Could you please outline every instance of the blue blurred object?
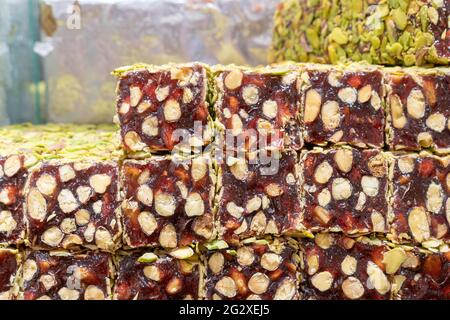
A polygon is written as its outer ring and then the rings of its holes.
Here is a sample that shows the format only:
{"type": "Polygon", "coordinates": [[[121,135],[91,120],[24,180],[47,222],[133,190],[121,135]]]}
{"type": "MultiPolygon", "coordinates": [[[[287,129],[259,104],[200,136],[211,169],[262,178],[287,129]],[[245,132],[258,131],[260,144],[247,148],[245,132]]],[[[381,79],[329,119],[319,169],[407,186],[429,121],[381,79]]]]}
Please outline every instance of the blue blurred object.
{"type": "Polygon", "coordinates": [[[42,62],[39,56],[33,52],[33,46],[39,39],[39,4],[37,0],[2,0],[0,3],[0,70],[3,70],[0,74],[0,125],[12,123],[25,122],[41,123],[43,120],[41,114],[41,109],[44,102],[41,96],[43,93],[42,62]]]}

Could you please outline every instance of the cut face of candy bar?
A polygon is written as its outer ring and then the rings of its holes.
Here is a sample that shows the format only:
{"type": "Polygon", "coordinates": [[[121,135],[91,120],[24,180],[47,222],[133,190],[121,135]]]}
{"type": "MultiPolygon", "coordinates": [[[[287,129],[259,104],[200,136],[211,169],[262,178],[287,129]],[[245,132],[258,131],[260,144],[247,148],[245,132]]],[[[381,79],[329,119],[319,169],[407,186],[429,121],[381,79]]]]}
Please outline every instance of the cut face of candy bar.
{"type": "Polygon", "coordinates": [[[17,281],[16,276],[19,266],[19,258],[17,250],[7,249],[0,249],[0,300],[11,300],[15,298],[17,294],[17,281]]]}
{"type": "Polygon", "coordinates": [[[174,250],[168,254],[147,252],[149,253],[140,252],[130,254],[120,258],[118,270],[118,277],[115,284],[114,295],[114,300],[179,300],[183,299],[196,300],[199,296],[200,266],[198,256],[193,254],[193,250],[189,247],[185,247],[174,250]]]}
{"type": "Polygon", "coordinates": [[[73,254],[66,252],[60,252],[33,251],[27,252],[24,259],[21,289],[21,293],[23,300],[100,300],[111,299],[111,281],[113,270],[110,255],[106,253],[96,252],[91,251],[84,254],[73,254]]]}
{"type": "Polygon", "coordinates": [[[305,65],[306,70],[303,75],[304,81],[302,97],[302,103],[304,134],[305,142],[320,145],[344,143],[362,147],[382,147],[384,143],[384,128],[385,122],[383,108],[384,91],[382,85],[382,73],[376,69],[360,65],[349,66],[344,69],[333,66],[305,65]]]}
{"type": "Polygon", "coordinates": [[[148,160],[128,160],[123,163],[121,182],[125,200],[122,205],[123,213],[124,239],[127,245],[131,247],[154,246],[161,246],[165,248],[173,248],[187,245],[193,242],[202,242],[213,237],[214,229],[213,200],[215,189],[215,171],[209,156],[204,156],[186,159],[167,156],[168,157],[154,157],[148,160]]]}
{"type": "Polygon", "coordinates": [[[313,240],[305,240],[301,243],[304,248],[304,281],[300,285],[300,291],[303,299],[333,300],[348,299],[390,299],[391,285],[388,273],[387,266],[382,262],[388,249],[386,246],[373,244],[369,242],[358,241],[341,235],[329,233],[318,233],[313,240]]]}
{"type": "MultiPolygon", "coordinates": [[[[76,160],[85,159],[116,159],[120,157],[121,153],[118,149],[114,137],[114,131],[113,126],[103,125],[75,125],[51,124],[43,126],[37,125],[21,124],[0,128],[0,190],[0,243],[11,244],[17,244],[23,241],[25,226],[23,218],[24,214],[23,210],[25,201],[24,190],[25,184],[30,168],[41,160],[54,159],[76,160]]],[[[40,185],[51,184],[46,188],[53,188],[57,178],[45,176],[39,183],[40,185]]],[[[55,208],[47,209],[38,204],[37,213],[41,218],[55,208]]],[[[43,203],[43,199],[34,191],[33,195],[39,197],[32,200],[43,203]]],[[[47,189],[46,197],[58,196],[58,193],[50,194],[51,190],[47,189]]],[[[72,236],[74,242],[80,241],[72,236]]],[[[88,183],[83,180],[83,184],[88,183]]]]}
{"type": "Polygon", "coordinates": [[[25,226],[23,218],[23,190],[27,176],[27,170],[24,164],[24,157],[19,155],[11,155],[4,157],[0,157],[0,243],[9,244],[17,244],[23,241],[25,230],[25,226]]]}
{"type": "Polygon", "coordinates": [[[450,252],[440,253],[422,252],[417,249],[398,254],[402,262],[401,266],[394,278],[395,290],[393,285],[394,299],[409,300],[446,300],[450,299],[450,252]]]}
{"type": "Polygon", "coordinates": [[[302,190],[305,206],[303,222],[306,227],[314,231],[321,230],[342,231],[348,234],[376,232],[387,232],[386,220],[388,209],[387,195],[388,187],[388,161],[384,153],[377,150],[363,150],[352,148],[345,147],[327,150],[314,150],[303,153],[302,162],[303,183],[302,190]]]}
{"type": "Polygon", "coordinates": [[[394,150],[418,150],[429,147],[439,153],[450,153],[450,119],[450,111],[449,107],[450,101],[450,71],[446,69],[412,69],[407,71],[399,69],[394,69],[386,73],[388,93],[387,99],[388,115],[388,143],[390,148],[394,150]]]}
{"type": "Polygon", "coordinates": [[[303,144],[299,122],[300,81],[298,70],[286,68],[275,68],[247,69],[235,67],[219,71],[215,80],[218,91],[218,98],[215,104],[218,126],[225,138],[227,147],[249,150],[269,148],[274,149],[281,149],[288,147],[299,150],[303,144]]]}
{"type": "Polygon", "coordinates": [[[241,239],[268,234],[288,234],[295,233],[301,229],[301,207],[299,197],[298,166],[296,152],[274,153],[265,154],[259,153],[255,158],[235,157],[230,154],[227,155],[220,167],[218,184],[221,188],[217,195],[218,211],[218,219],[220,226],[220,237],[229,242],[236,243],[241,239]]]}
{"type": "Polygon", "coordinates": [[[398,155],[393,159],[395,160],[392,177],[393,185],[392,208],[390,237],[397,241],[414,241],[419,244],[434,239],[450,241],[450,200],[449,196],[450,190],[450,156],[440,158],[426,153],[398,155]]]}
{"type": "Polygon", "coordinates": [[[117,112],[123,146],[130,153],[154,151],[170,151],[182,140],[191,147],[200,147],[209,143],[212,133],[209,126],[209,120],[208,105],[206,101],[207,87],[207,70],[203,64],[194,63],[183,65],[167,65],[158,67],[147,65],[137,65],[118,69],[113,72],[119,79],[117,90],[117,112]]]}
{"type": "Polygon", "coordinates": [[[448,16],[450,12],[450,3],[445,0],[374,1],[370,0],[351,1],[317,1],[283,0],[277,8],[275,16],[271,61],[306,61],[337,64],[341,62],[365,60],[370,63],[389,65],[422,65],[427,64],[448,65],[450,60],[450,51],[449,47],[450,35],[448,21],[448,16]]]}
{"type": "Polygon", "coordinates": [[[31,172],[26,193],[26,216],[28,223],[28,239],[33,247],[42,248],[68,248],[87,247],[93,249],[97,248],[107,251],[114,251],[120,243],[121,228],[119,219],[120,207],[118,188],[118,168],[117,163],[112,161],[96,162],[67,162],[52,161],[44,163],[31,172]]]}
{"type": "Polygon", "coordinates": [[[298,258],[295,248],[291,247],[287,243],[276,241],[275,243],[269,244],[257,242],[227,250],[210,251],[207,255],[207,267],[205,284],[206,288],[206,299],[211,300],[294,300],[299,299],[298,288],[297,268],[298,258]]]}

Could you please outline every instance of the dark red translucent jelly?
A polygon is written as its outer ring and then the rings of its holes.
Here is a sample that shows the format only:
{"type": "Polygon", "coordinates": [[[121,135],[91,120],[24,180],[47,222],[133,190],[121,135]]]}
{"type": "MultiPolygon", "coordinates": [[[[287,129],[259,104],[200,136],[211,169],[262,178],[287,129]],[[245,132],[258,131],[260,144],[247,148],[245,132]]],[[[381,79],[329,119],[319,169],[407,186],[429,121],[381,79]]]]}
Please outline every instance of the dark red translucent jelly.
{"type": "Polygon", "coordinates": [[[283,246],[282,249],[275,252],[270,249],[268,245],[255,243],[241,247],[234,247],[229,250],[220,250],[216,252],[212,251],[207,253],[207,274],[205,283],[206,287],[206,299],[210,300],[214,300],[218,298],[233,300],[246,300],[250,295],[257,296],[262,300],[272,300],[276,297],[284,299],[298,299],[297,286],[297,263],[294,257],[295,249],[288,246],[283,246]],[[233,281],[236,288],[234,295],[232,290],[228,291],[226,287],[222,289],[220,281],[225,277],[230,277],[233,281]],[[257,273],[263,274],[262,278],[266,285],[259,287],[258,281],[250,280],[257,273]],[[217,265],[213,262],[222,259],[217,255],[222,255],[224,263],[218,273],[217,265]],[[288,288],[295,288],[292,292],[288,288]]]}
{"type": "Polygon", "coordinates": [[[332,228],[337,228],[351,234],[375,231],[380,232],[385,232],[387,211],[388,207],[386,193],[388,184],[387,171],[387,162],[380,151],[374,150],[344,149],[352,153],[352,159],[347,171],[342,171],[336,161],[336,153],[341,151],[332,150],[321,152],[307,152],[303,159],[303,183],[302,190],[305,200],[304,223],[307,228],[318,230],[326,230],[332,228]],[[320,176],[320,171],[324,163],[328,163],[332,167],[330,178],[323,184],[324,180],[317,181],[315,176],[320,176]],[[363,179],[377,180],[377,188],[368,190],[363,187],[363,179]],[[339,181],[344,182],[346,186],[345,190],[348,194],[341,190],[339,181]],[[374,227],[372,216],[378,223],[374,227]],[[342,196],[336,200],[335,196],[342,196]],[[372,193],[366,194],[369,190],[372,193]]]}
{"type": "Polygon", "coordinates": [[[391,231],[397,237],[404,237],[401,234],[414,238],[410,228],[409,215],[413,208],[420,208],[424,211],[429,211],[429,222],[422,226],[422,230],[429,230],[429,236],[440,239],[446,240],[450,239],[449,224],[445,217],[446,203],[449,192],[447,184],[448,179],[447,176],[450,172],[450,168],[445,163],[445,158],[439,158],[430,156],[420,157],[416,157],[411,155],[396,157],[393,174],[393,192],[392,205],[394,217],[391,223],[391,231]],[[442,195],[439,206],[429,207],[427,199],[432,197],[435,188],[442,195]],[[411,164],[410,172],[402,173],[401,169],[405,166],[402,162],[407,162],[411,164]],[[434,210],[432,213],[428,210],[434,210]]]}
{"type": "MultiPolygon", "coordinates": [[[[392,149],[420,150],[424,147],[419,143],[418,138],[420,133],[429,133],[432,138],[432,147],[436,149],[445,149],[450,148],[450,135],[448,134],[447,121],[450,116],[450,112],[448,106],[450,103],[450,96],[449,92],[450,84],[450,75],[446,74],[433,74],[413,76],[408,74],[388,76],[388,80],[391,90],[390,95],[395,95],[399,97],[403,108],[403,113],[406,118],[406,124],[401,128],[397,128],[391,122],[392,140],[389,142],[392,149]],[[414,89],[415,93],[417,90],[423,94],[425,103],[423,116],[416,118],[409,115],[408,111],[408,99],[414,89]],[[444,126],[442,129],[432,122],[428,122],[429,116],[438,114],[444,118],[444,126]],[[421,79],[421,84],[416,80],[421,79]]],[[[390,104],[390,98],[386,99],[390,104]]]]}
{"type": "Polygon", "coordinates": [[[308,240],[303,242],[305,253],[305,260],[304,281],[300,286],[300,291],[305,299],[333,300],[350,299],[361,299],[382,300],[390,298],[390,290],[379,292],[372,286],[368,287],[369,276],[367,272],[367,268],[370,263],[376,265],[383,273],[384,267],[382,260],[385,248],[381,246],[377,246],[355,241],[344,236],[334,235],[330,236],[334,240],[329,247],[325,248],[318,245],[312,240],[308,240]],[[313,284],[321,285],[318,275],[323,272],[329,272],[332,276],[332,283],[328,287],[322,284],[321,290],[313,284]],[[344,291],[343,284],[350,276],[357,279],[358,285],[354,285],[357,290],[350,290],[344,291]],[[353,260],[355,268],[345,267],[344,259],[353,260]],[[314,265],[313,261],[318,261],[318,265],[314,265]]]}
{"type": "Polygon", "coordinates": [[[23,190],[27,177],[27,171],[23,164],[24,160],[23,156],[11,156],[18,160],[21,164],[19,168],[12,176],[4,172],[5,163],[8,159],[8,157],[0,157],[0,168],[3,173],[0,178],[0,192],[1,196],[0,205],[0,210],[5,216],[5,225],[4,227],[5,231],[0,231],[0,243],[15,244],[19,243],[23,240],[25,227],[23,216],[23,190]]]}
{"type": "MultiPolygon", "coordinates": [[[[25,279],[23,286],[23,294],[25,300],[34,300],[46,295],[52,300],[59,300],[64,298],[67,291],[72,290],[73,298],[77,297],[81,300],[94,297],[103,299],[108,298],[110,281],[109,279],[111,272],[110,265],[111,267],[110,255],[106,253],[94,252],[88,252],[84,254],[52,255],[51,253],[43,251],[34,251],[28,253],[25,261],[25,265],[35,263],[37,267],[30,280],[25,279]],[[49,275],[54,277],[54,284],[46,288],[43,284],[42,280],[44,275],[49,275]],[[95,296],[92,292],[96,293],[95,296]]],[[[26,272],[31,272],[27,269],[26,272]]],[[[52,281],[47,282],[52,284],[52,281]]]]}
{"type": "Polygon", "coordinates": [[[10,250],[4,249],[0,249],[0,293],[6,292],[11,289],[11,277],[14,277],[17,271],[18,267],[17,261],[16,254],[10,250]]]}
{"type": "Polygon", "coordinates": [[[126,200],[123,207],[123,225],[128,245],[133,247],[150,246],[160,245],[161,231],[170,224],[175,228],[177,240],[175,244],[179,246],[187,245],[195,241],[204,241],[212,235],[213,224],[212,205],[212,195],[211,191],[215,186],[211,177],[214,173],[210,171],[209,158],[200,158],[192,162],[176,162],[168,158],[160,158],[156,160],[134,161],[126,161],[122,169],[123,174],[121,183],[126,200]],[[198,209],[194,214],[186,211],[187,200],[192,193],[200,196],[203,201],[203,208],[198,209]],[[168,209],[168,214],[157,210],[160,204],[165,205],[158,199],[158,194],[166,194],[174,201],[172,211],[168,209]],[[148,212],[154,217],[155,223],[148,223],[138,218],[143,212],[148,212]],[[142,194],[149,195],[150,191],[152,199],[150,203],[142,198],[142,194]]]}
{"type": "Polygon", "coordinates": [[[450,13],[450,2],[446,1],[443,1],[443,6],[437,9],[438,16],[437,23],[428,23],[428,27],[432,33],[435,39],[434,44],[436,48],[438,58],[439,57],[446,58],[450,58],[450,33],[448,29],[448,17],[450,13]]]}
{"type": "MultiPolygon", "coordinates": [[[[46,198],[47,217],[54,213],[53,219],[36,220],[29,216],[29,239],[33,246],[48,247],[48,245],[42,241],[41,237],[44,232],[53,226],[59,226],[64,219],[69,218],[73,218],[79,210],[87,210],[89,213],[89,222],[82,225],[76,225],[76,229],[71,233],[80,237],[83,241],[82,245],[95,244],[95,241],[85,239],[85,232],[91,222],[97,230],[100,227],[105,228],[113,238],[120,230],[116,215],[116,210],[120,204],[118,200],[118,169],[116,164],[106,162],[104,163],[96,163],[89,167],[82,170],[74,170],[74,163],[64,164],[54,164],[46,163],[38,170],[32,173],[30,179],[30,189],[36,188],[38,179],[43,175],[47,174],[55,178],[56,182],[56,187],[52,194],[48,195],[42,195],[46,198]],[[83,203],[80,200],[77,191],[78,187],[90,187],[90,178],[95,175],[101,175],[110,176],[110,182],[103,193],[98,193],[92,188],[89,199],[83,203]],[[73,195],[77,202],[77,207],[73,212],[65,213],[60,207],[59,196],[62,190],[69,190],[73,195]],[[75,177],[65,182],[61,181],[59,170],[64,165],[71,166],[75,173],[75,177]],[[96,202],[101,203],[101,212],[97,213],[93,208],[96,202]]],[[[57,246],[62,247],[62,243],[57,246]]]]}
{"type": "MultiPolygon", "coordinates": [[[[323,145],[329,142],[338,142],[361,146],[382,147],[384,143],[384,130],[385,118],[380,98],[383,99],[382,78],[382,74],[378,71],[345,72],[340,76],[337,77],[339,84],[331,85],[328,79],[330,71],[308,70],[310,86],[305,90],[305,94],[310,90],[316,90],[321,98],[321,109],[328,102],[333,101],[337,102],[339,106],[339,114],[340,122],[332,129],[327,129],[324,125],[322,115],[322,111],[318,114],[314,121],[308,123],[304,123],[305,129],[305,141],[310,143],[323,145]],[[351,103],[342,101],[339,96],[339,91],[345,88],[352,88],[356,94],[356,99],[351,103]],[[364,102],[359,102],[358,97],[359,90],[368,85],[371,85],[371,93],[367,100],[363,99],[364,102]],[[377,95],[379,98],[372,98],[377,95]]],[[[305,108],[305,104],[301,107],[305,108]]]]}
{"type": "Polygon", "coordinates": [[[253,160],[240,158],[238,162],[233,164],[230,158],[221,164],[222,186],[221,197],[219,201],[218,217],[222,228],[222,236],[226,241],[237,242],[243,238],[271,233],[282,234],[293,232],[299,228],[301,206],[298,194],[299,190],[297,171],[297,157],[295,153],[285,151],[278,160],[270,154],[253,160]],[[237,207],[237,210],[232,210],[237,207]]]}
{"type": "Polygon", "coordinates": [[[192,66],[168,67],[167,70],[151,71],[145,69],[128,72],[119,79],[117,105],[121,134],[125,148],[129,151],[137,151],[126,139],[127,133],[134,132],[142,143],[152,151],[170,151],[181,139],[173,134],[176,129],[184,129],[190,135],[195,133],[201,139],[203,132],[206,128],[208,121],[208,105],[206,101],[206,70],[202,65],[194,64],[192,66]],[[169,99],[177,102],[179,106],[179,119],[166,121],[164,110],[164,105],[169,99]],[[138,104],[121,110],[122,103],[130,104],[130,87],[139,87],[140,93],[138,104]],[[143,129],[144,121],[150,117],[157,117],[156,133],[149,135],[143,129]],[[197,120],[202,129],[195,130],[194,124],[197,120]]]}
{"type": "Polygon", "coordinates": [[[114,299],[119,300],[168,300],[197,299],[199,288],[199,266],[196,262],[183,261],[167,256],[160,257],[156,262],[139,262],[138,259],[143,253],[135,253],[121,258],[118,269],[118,276],[114,290],[114,299]]]}
{"type": "Polygon", "coordinates": [[[450,299],[450,254],[448,253],[426,255],[422,253],[416,253],[420,260],[419,265],[414,268],[406,268],[404,267],[399,270],[398,274],[406,277],[399,292],[399,297],[403,300],[446,300],[450,299]]]}
{"type": "MultiPolygon", "coordinates": [[[[222,83],[223,90],[216,105],[216,112],[218,119],[225,127],[230,135],[237,119],[242,125],[242,129],[237,136],[241,139],[247,138],[247,149],[253,148],[258,149],[262,148],[266,145],[281,149],[288,147],[299,150],[303,144],[298,120],[300,95],[297,89],[297,73],[281,75],[263,74],[255,72],[243,72],[241,82],[238,87],[227,87],[227,77],[231,71],[222,72],[217,80],[222,83]],[[257,141],[249,140],[249,136],[257,141]]],[[[244,147],[234,142],[230,147],[237,148],[244,147]]],[[[240,72],[236,70],[232,72],[240,72]]]]}

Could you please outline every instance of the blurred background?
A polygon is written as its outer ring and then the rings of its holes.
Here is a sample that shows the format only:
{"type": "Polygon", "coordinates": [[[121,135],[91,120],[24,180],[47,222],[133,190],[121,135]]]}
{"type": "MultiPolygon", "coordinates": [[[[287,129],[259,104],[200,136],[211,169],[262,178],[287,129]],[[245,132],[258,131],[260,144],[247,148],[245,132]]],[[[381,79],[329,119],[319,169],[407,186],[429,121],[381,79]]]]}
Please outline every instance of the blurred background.
{"type": "Polygon", "coordinates": [[[44,123],[49,122],[99,123],[110,122],[115,111],[115,78],[109,74],[115,67],[140,62],[159,64],[174,62],[199,61],[211,64],[225,64],[229,63],[255,65],[266,64],[272,31],[272,19],[278,0],[59,0],[0,0],[0,125],[22,122],[44,123]]]}

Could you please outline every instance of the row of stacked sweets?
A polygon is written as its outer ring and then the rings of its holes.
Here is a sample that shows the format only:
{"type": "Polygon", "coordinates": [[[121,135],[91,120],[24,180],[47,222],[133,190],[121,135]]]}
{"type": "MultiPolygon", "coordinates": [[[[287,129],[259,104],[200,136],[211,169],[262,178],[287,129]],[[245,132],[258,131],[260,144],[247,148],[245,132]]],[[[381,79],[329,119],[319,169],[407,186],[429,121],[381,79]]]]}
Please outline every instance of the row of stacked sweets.
{"type": "MultiPolygon", "coordinates": [[[[120,69],[114,73],[119,76],[117,110],[123,144],[129,157],[141,157],[144,149],[153,150],[151,134],[161,135],[164,127],[183,129],[194,135],[186,141],[192,142],[197,134],[210,140],[212,126],[217,129],[214,149],[181,165],[171,161],[171,156],[126,161],[123,168],[122,189],[125,193],[124,212],[126,243],[131,247],[162,245],[166,249],[186,245],[195,240],[202,242],[218,236],[233,245],[246,238],[267,235],[297,235],[305,231],[340,231],[348,234],[381,233],[398,242],[411,241],[436,245],[433,240],[448,242],[450,221],[447,199],[450,188],[448,177],[449,125],[446,88],[448,84],[449,69],[381,69],[366,65],[335,66],[307,64],[278,66],[253,69],[231,66],[216,66],[210,70],[205,65],[193,65],[159,67],[158,71],[142,65],[120,69]],[[207,124],[196,134],[192,129],[200,108],[209,108],[216,118],[214,125],[208,124],[209,116],[200,117],[207,124]],[[175,100],[179,107],[177,119],[166,120],[175,100]],[[190,100],[199,104],[183,103],[182,98],[188,92],[197,92],[190,100]],[[152,133],[148,129],[148,120],[157,117],[157,127],[152,133]],[[402,154],[403,151],[416,151],[427,149],[419,154],[402,154]],[[390,151],[385,151],[385,130],[390,151]],[[309,146],[316,145],[314,149],[303,148],[304,141],[309,146]],[[427,151],[443,154],[439,157],[427,151]],[[409,202],[400,205],[406,197],[409,202]],[[324,150],[317,146],[332,147],[324,150]]],[[[180,140],[172,140],[164,149],[168,153],[180,140]]]]}
{"type": "Polygon", "coordinates": [[[280,150],[287,149],[300,150],[304,144],[321,146],[346,144],[362,148],[387,148],[392,151],[402,150],[417,151],[428,149],[439,154],[446,154],[450,152],[448,97],[447,93],[450,82],[450,68],[389,68],[365,64],[331,65],[285,63],[269,67],[249,68],[234,66],[210,66],[194,63],[187,65],[171,65],[156,67],[148,65],[137,65],[117,69],[114,73],[119,79],[117,90],[118,94],[116,121],[119,125],[123,145],[128,158],[142,158],[151,153],[168,153],[175,149],[185,152],[210,145],[215,133],[224,141],[223,146],[247,150],[255,150],[264,148],[280,150]],[[226,130],[230,131],[231,138],[223,136],[226,130]]]}
{"type": "MultiPolygon", "coordinates": [[[[41,128],[30,134],[15,134],[22,155],[30,153],[42,162],[30,170],[25,166],[25,172],[31,171],[24,192],[12,192],[25,205],[26,241],[34,249],[73,249],[80,247],[113,251],[121,246],[120,228],[126,251],[117,251],[113,259],[106,252],[70,253],[35,251],[33,259],[23,259],[23,272],[19,274],[19,297],[60,299],[71,298],[141,298],[244,298],[294,298],[303,297],[284,278],[298,278],[304,263],[281,250],[266,248],[271,243],[257,242],[251,251],[260,257],[251,261],[247,272],[239,250],[249,237],[310,235],[309,231],[343,231],[349,234],[389,231],[390,240],[421,243],[435,251],[446,251],[442,242],[448,241],[447,161],[430,155],[404,160],[397,159],[389,152],[339,147],[335,151],[305,150],[299,155],[303,138],[309,142],[301,115],[306,116],[306,96],[312,96],[314,102],[307,108],[319,110],[311,122],[322,122],[310,132],[323,132],[330,122],[325,104],[336,104],[347,112],[338,114],[339,124],[329,136],[315,138],[318,144],[341,142],[358,146],[381,146],[376,134],[366,135],[343,101],[356,94],[352,107],[369,110],[365,115],[384,109],[385,97],[383,90],[367,82],[380,72],[376,70],[364,80],[360,80],[366,69],[346,72],[335,67],[305,66],[324,73],[323,78],[344,90],[335,90],[337,102],[331,103],[333,91],[331,87],[322,94],[320,84],[312,90],[303,65],[252,70],[234,67],[219,67],[215,73],[216,86],[205,65],[159,67],[156,75],[144,67],[120,71],[118,113],[123,141],[128,158],[141,158],[115,162],[117,174],[97,170],[98,162],[93,167],[82,164],[89,154],[86,150],[95,150],[94,162],[117,160],[111,131],[101,142],[99,129],[94,135],[69,133],[70,129],[52,130],[58,140],[32,139],[48,129],[41,128]],[[210,141],[211,128],[207,102],[215,101],[216,126],[221,134],[228,127],[234,136],[248,136],[243,145],[233,151],[246,150],[245,160],[230,154],[222,163],[208,155],[196,156],[190,161],[167,155],[149,157],[148,151],[169,151],[178,144],[174,130],[180,125],[190,133],[196,133],[192,126],[196,120],[207,124],[197,139],[186,139],[191,146],[198,147],[210,141]],[[205,243],[217,236],[229,242],[231,248],[220,248],[227,275],[207,269],[204,254],[197,259],[197,249],[187,246],[193,242],[205,243]],[[411,195],[404,211],[390,212],[392,197],[383,198],[395,175],[393,161],[398,161],[398,202],[411,188],[421,196],[411,195]],[[271,168],[252,149],[254,129],[267,139],[271,158],[279,161],[281,170],[269,176],[271,168]],[[111,259],[116,261],[118,279],[113,292],[107,283],[100,283],[88,270],[98,268],[101,275],[113,273],[111,259]],[[67,265],[88,265],[80,269],[65,270],[65,262],[58,268],[58,260],[68,259],[67,265]],[[156,256],[145,252],[145,247],[163,248],[156,256]],[[146,135],[157,137],[159,147],[154,147],[146,135]],[[207,288],[202,283],[206,271],[206,283],[220,282],[207,288]],[[32,147],[24,147],[27,141],[39,141],[32,147]],[[252,270],[257,271],[258,277],[251,281],[252,270]],[[202,74],[208,76],[208,81],[198,81],[202,74]],[[417,190],[412,187],[418,183],[426,187],[417,190]],[[307,192],[310,199],[298,195],[307,192]],[[264,290],[254,286],[263,284],[264,290]]],[[[12,219],[14,206],[6,207],[12,200],[10,182],[17,152],[4,158],[2,184],[2,235],[10,235],[17,219],[12,219]]],[[[448,273],[445,252],[432,274],[448,273]]],[[[446,279],[435,291],[446,297],[446,279]]],[[[379,120],[369,121],[383,128],[384,115],[381,111],[379,120]]],[[[428,273],[418,267],[414,270],[428,279],[428,273]]],[[[6,143],[3,149],[10,153],[12,143],[6,143]]],[[[301,278],[312,283],[312,274],[301,278]]],[[[4,135],[13,134],[13,128],[8,128],[4,135]]],[[[12,278],[7,274],[6,288],[12,278]]]]}
{"type": "Polygon", "coordinates": [[[353,238],[337,233],[319,233],[312,239],[277,238],[273,240],[257,240],[245,241],[238,246],[229,247],[224,243],[216,242],[201,250],[202,254],[195,253],[190,246],[166,252],[158,250],[120,251],[113,255],[97,251],[78,252],[56,251],[25,251],[20,253],[14,249],[0,249],[0,293],[2,299],[53,300],[94,300],[111,299],[118,300],[179,299],[238,300],[357,299],[448,299],[450,292],[449,272],[450,264],[450,252],[442,252],[404,245],[396,245],[379,239],[363,237],[353,238]]]}
{"type": "MultiPolygon", "coordinates": [[[[425,153],[411,155],[383,151],[386,142],[391,150],[419,151],[424,148],[442,155],[448,153],[446,92],[448,73],[447,69],[383,69],[369,65],[329,66],[309,64],[288,64],[253,69],[234,66],[192,65],[156,67],[140,65],[118,69],[113,73],[119,77],[117,111],[122,140],[127,156],[141,158],[145,151],[170,151],[181,145],[183,151],[208,145],[212,133],[216,134],[214,147],[203,158],[213,164],[190,169],[192,175],[180,180],[185,175],[173,165],[160,165],[154,183],[142,165],[150,160],[133,160],[126,176],[135,182],[123,184],[130,202],[125,201],[125,233],[132,228],[125,240],[130,247],[152,246],[156,238],[165,249],[189,244],[189,240],[206,241],[217,237],[226,241],[226,248],[206,252],[206,282],[198,287],[207,299],[384,298],[448,298],[448,246],[449,224],[447,197],[450,187],[447,182],[448,158],[425,153]],[[358,278],[352,277],[346,280],[339,270],[314,276],[315,271],[301,272],[307,263],[302,263],[304,243],[300,239],[296,250],[285,253],[270,241],[253,239],[274,236],[276,244],[286,242],[290,236],[313,236],[312,232],[338,232],[351,236],[373,233],[393,243],[377,241],[387,251],[393,245],[397,267],[385,266],[382,255],[374,257],[370,250],[355,250],[355,255],[373,261],[369,268],[366,262],[358,278]],[[422,260],[410,267],[414,279],[403,280],[410,293],[399,294],[403,287],[393,275],[403,264],[406,250],[420,251],[422,260]],[[200,192],[194,187],[197,175],[203,177],[209,173],[208,191],[215,187],[215,195],[200,192]],[[421,275],[434,291],[427,296],[419,292],[416,282],[421,275]],[[334,286],[338,294],[296,291],[303,286],[324,292],[334,286]],[[432,256],[435,270],[429,266],[422,271],[425,257],[432,256]],[[307,145],[332,146],[329,150],[303,148],[305,141],[307,145]],[[175,129],[181,129],[191,135],[181,140],[175,129]],[[183,228],[171,221],[166,228],[167,216],[182,222],[183,228]],[[428,248],[421,249],[397,246],[408,243],[428,248]],[[406,197],[409,201],[402,206],[395,205],[406,197]],[[323,276],[330,287],[320,287],[323,276]],[[215,122],[204,112],[207,107],[215,122]],[[210,212],[217,227],[211,226],[210,212]],[[276,160],[278,167],[266,166],[276,160]],[[160,178],[167,183],[167,188],[160,184],[160,178]],[[200,120],[202,129],[193,124],[200,120]],[[264,152],[270,160],[259,157],[264,152]]],[[[138,280],[130,278],[123,286],[124,296],[143,298],[147,294],[130,284],[138,280]]],[[[139,253],[133,259],[128,258],[119,273],[130,274],[139,253]]],[[[344,249],[351,250],[356,240],[342,236],[344,249]]],[[[141,274],[139,279],[159,279],[160,271],[155,275],[141,274]]],[[[339,236],[326,234],[329,239],[339,236]]],[[[203,279],[200,265],[200,284],[203,279]]],[[[191,289],[187,297],[193,297],[191,289]]]]}

